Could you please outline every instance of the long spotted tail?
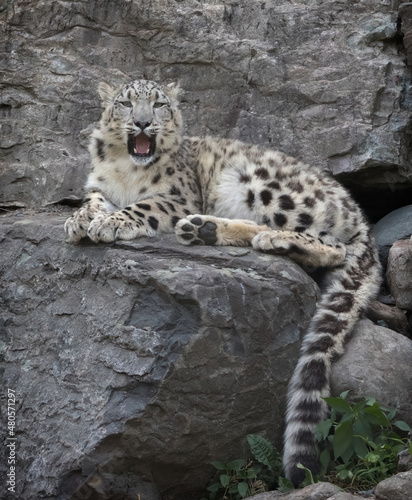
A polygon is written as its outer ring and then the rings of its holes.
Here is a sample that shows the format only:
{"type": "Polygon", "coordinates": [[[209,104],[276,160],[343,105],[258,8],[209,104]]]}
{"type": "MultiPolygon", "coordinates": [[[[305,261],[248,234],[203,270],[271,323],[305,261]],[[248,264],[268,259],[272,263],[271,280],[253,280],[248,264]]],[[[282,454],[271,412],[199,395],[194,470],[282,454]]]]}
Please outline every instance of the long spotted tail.
{"type": "Polygon", "coordinates": [[[344,263],[330,272],[327,287],[321,299],[303,342],[300,358],[289,385],[283,462],[286,476],[297,486],[304,478],[304,471],[296,467],[300,463],[316,474],[320,471],[315,435],[316,425],[327,417],[328,412],[326,404],[322,398],[329,395],[329,384],[332,359],[342,354],[345,341],[365,308],[378,290],[380,283],[380,267],[372,241],[366,232],[358,234],[356,240],[347,243],[347,253],[344,263]]]}

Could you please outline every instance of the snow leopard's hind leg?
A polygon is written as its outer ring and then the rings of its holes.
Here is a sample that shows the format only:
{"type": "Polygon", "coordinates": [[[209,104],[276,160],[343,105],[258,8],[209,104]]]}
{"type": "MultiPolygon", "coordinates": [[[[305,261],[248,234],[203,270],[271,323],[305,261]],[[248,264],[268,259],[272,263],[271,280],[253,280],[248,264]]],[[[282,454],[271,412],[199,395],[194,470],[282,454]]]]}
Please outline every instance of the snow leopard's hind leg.
{"type": "Polygon", "coordinates": [[[278,255],[285,254],[301,265],[308,266],[313,268],[326,267],[334,267],[340,265],[344,261],[346,253],[346,249],[344,245],[335,238],[326,234],[322,237],[316,238],[309,234],[290,231],[269,230],[259,232],[253,239],[251,243],[254,249],[278,255]]]}
{"type": "Polygon", "coordinates": [[[304,471],[296,467],[300,463],[316,474],[320,469],[316,443],[315,430],[318,423],[327,418],[328,412],[327,406],[322,398],[329,396],[329,383],[332,360],[343,353],[343,346],[365,308],[378,291],[380,283],[380,267],[375,249],[365,230],[358,240],[347,245],[347,254],[343,264],[330,271],[327,288],[321,298],[304,339],[299,360],[289,384],[283,459],[285,474],[297,487],[304,478],[304,471]]]}

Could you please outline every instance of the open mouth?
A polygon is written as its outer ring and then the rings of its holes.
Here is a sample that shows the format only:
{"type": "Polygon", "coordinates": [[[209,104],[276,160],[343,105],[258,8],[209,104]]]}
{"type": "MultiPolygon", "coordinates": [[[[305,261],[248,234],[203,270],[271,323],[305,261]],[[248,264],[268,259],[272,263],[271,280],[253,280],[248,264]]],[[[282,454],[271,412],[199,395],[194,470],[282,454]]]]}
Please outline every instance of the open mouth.
{"type": "Polygon", "coordinates": [[[140,158],[148,158],[154,155],[156,145],[155,136],[148,136],[142,132],[137,135],[129,134],[128,137],[128,142],[127,142],[129,154],[133,157],[140,158]]]}

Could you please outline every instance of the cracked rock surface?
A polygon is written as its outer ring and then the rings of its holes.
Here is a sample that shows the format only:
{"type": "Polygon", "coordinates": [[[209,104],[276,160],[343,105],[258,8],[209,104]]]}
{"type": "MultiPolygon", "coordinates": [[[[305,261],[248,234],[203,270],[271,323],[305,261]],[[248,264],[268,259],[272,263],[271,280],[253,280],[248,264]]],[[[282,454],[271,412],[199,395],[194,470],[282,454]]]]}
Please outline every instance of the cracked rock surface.
{"type": "MultiPolygon", "coordinates": [[[[1,259],[0,340],[4,386],[17,390],[18,408],[19,498],[30,500],[106,499],[120,495],[123,500],[159,500],[160,494],[178,500],[182,491],[192,492],[205,486],[213,473],[210,461],[248,456],[247,433],[262,433],[280,446],[283,427],[286,385],[298,357],[300,340],[314,310],[318,289],[313,280],[287,258],[266,256],[244,248],[183,248],[170,236],[104,245],[66,245],[62,225],[68,215],[38,210],[60,200],[79,201],[89,167],[88,136],[102,113],[96,90],[100,80],[116,85],[132,78],[148,78],[164,82],[181,81],[181,105],[188,135],[212,135],[235,138],[275,148],[332,172],[352,187],[364,190],[361,202],[384,206],[380,189],[385,189],[398,199],[412,191],[411,148],[411,3],[381,0],[292,2],[233,0],[80,0],[53,2],[46,0],[3,0],[0,11],[0,209],[30,208],[0,218],[1,259]]],[[[410,422],[412,347],[409,339],[362,320],[344,358],[333,368],[334,395],[350,387],[354,396],[374,395],[383,404],[399,408],[399,417],[410,422]]]]}
{"type": "Polygon", "coordinates": [[[89,161],[86,149],[89,134],[101,111],[96,88],[101,79],[113,84],[123,83],[131,78],[148,78],[164,82],[181,81],[183,114],[188,135],[207,134],[234,138],[273,147],[346,178],[356,172],[356,186],[393,190],[412,186],[410,154],[411,75],[401,35],[410,35],[410,8],[400,8],[405,3],[370,0],[347,2],[318,0],[309,2],[199,0],[117,0],[78,0],[52,3],[48,0],[6,0],[0,11],[0,72],[2,79],[0,98],[1,133],[0,202],[3,206],[32,207],[79,195],[88,171],[89,161]]]}

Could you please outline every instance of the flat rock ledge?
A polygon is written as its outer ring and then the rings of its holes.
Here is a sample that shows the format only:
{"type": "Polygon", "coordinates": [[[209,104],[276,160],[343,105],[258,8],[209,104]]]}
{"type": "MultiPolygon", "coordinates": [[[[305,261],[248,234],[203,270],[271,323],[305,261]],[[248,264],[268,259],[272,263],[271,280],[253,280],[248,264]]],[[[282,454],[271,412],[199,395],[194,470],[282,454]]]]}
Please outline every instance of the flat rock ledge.
{"type": "MultiPolygon", "coordinates": [[[[106,245],[66,243],[62,226],[67,214],[46,213],[15,213],[0,218],[1,267],[0,340],[4,386],[17,391],[17,497],[27,500],[66,500],[78,498],[111,498],[157,500],[161,498],[181,499],[182,492],[194,492],[206,486],[214,472],[209,462],[248,456],[247,433],[261,433],[281,447],[287,383],[299,354],[301,338],[314,310],[319,291],[316,284],[301,268],[287,258],[264,255],[247,248],[225,247],[181,247],[172,235],[106,245]]],[[[352,386],[356,398],[371,388],[401,410],[410,415],[412,395],[412,342],[407,338],[364,319],[356,331],[339,371],[334,370],[334,383],[338,389],[352,379],[345,370],[345,357],[355,355],[368,360],[366,374],[355,377],[352,386]],[[379,371],[385,364],[392,367],[388,376],[379,371]],[[364,383],[366,379],[381,381],[371,386],[364,383]],[[361,350],[369,353],[373,345],[377,351],[367,357],[361,350]]],[[[1,474],[7,474],[6,464],[0,464],[1,474]]],[[[6,394],[3,390],[1,404],[5,407],[6,394]]]]}

